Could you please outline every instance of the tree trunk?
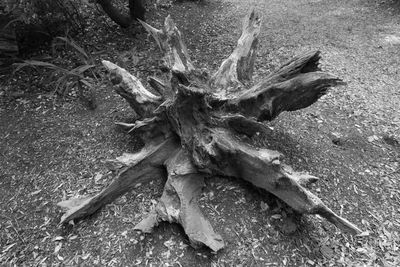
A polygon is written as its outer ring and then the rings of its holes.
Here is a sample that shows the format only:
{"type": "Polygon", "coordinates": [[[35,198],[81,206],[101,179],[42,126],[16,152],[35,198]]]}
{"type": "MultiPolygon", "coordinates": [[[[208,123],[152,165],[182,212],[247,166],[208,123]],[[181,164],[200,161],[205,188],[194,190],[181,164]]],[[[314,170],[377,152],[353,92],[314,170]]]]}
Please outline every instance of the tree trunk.
{"type": "Polygon", "coordinates": [[[181,224],[193,246],[206,245],[216,252],[224,246],[223,238],[214,231],[210,223],[198,208],[197,200],[203,186],[204,176],[218,176],[222,175],[246,180],[255,186],[271,193],[301,214],[317,214],[323,217],[341,229],[353,233],[361,233],[360,229],[328,208],[319,198],[305,187],[318,181],[317,177],[294,171],[282,162],[282,156],[279,152],[256,146],[249,138],[257,133],[264,133],[266,128],[262,121],[275,119],[281,112],[302,109],[314,103],[332,86],[342,84],[341,80],[318,69],[320,52],[311,52],[294,58],[253,86],[248,86],[251,82],[258,37],[261,25],[261,17],[253,10],[244,22],[242,34],[233,52],[213,75],[209,75],[206,71],[197,69],[191,61],[181,34],[170,17],[166,18],[164,27],[161,31],[141,22],[154,38],[163,53],[164,68],[168,70],[168,80],[164,82],[153,77],[149,78],[149,84],[160,94],[155,94],[146,89],[141,82],[127,71],[108,61],[101,62],[111,74],[115,91],[128,101],[130,105],[140,117],[134,124],[120,123],[118,124],[141,137],[146,145],[140,152],[118,158],[113,165],[118,171],[114,182],[96,196],[61,202],[59,206],[68,209],[61,222],[82,218],[91,214],[127,191],[136,183],[168,175],[163,194],[158,204],[135,228],[144,232],[150,232],[161,221],[175,222],[181,224]]]}
{"type": "Polygon", "coordinates": [[[143,21],[145,20],[145,9],[143,0],[129,0],[129,15],[125,15],[117,8],[112,4],[111,0],[97,0],[97,3],[101,5],[105,13],[115,22],[119,25],[124,28],[126,28],[130,26],[132,21],[136,19],[139,19],[143,21]]]}
{"type": "Polygon", "coordinates": [[[145,14],[146,10],[144,6],[144,0],[129,0],[129,6],[130,14],[131,18],[135,19],[139,19],[143,21],[145,21],[145,14]]]}

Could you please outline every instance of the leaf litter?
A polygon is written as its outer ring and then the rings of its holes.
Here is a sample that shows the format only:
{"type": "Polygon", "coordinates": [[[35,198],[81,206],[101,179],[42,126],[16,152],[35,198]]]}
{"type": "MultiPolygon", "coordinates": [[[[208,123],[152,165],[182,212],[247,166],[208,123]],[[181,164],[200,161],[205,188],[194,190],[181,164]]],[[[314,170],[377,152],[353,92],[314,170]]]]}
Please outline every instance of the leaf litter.
{"type": "MultiPolygon", "coordinates": [[[[334,4],[312,1],[302,4],[298,1],[251,1],[225,0],[200,3],[176,3],[166,9],[150,11],[148,19],[160,24],[169,12],[184,31],[188,45],[195,62],[203,67],[216,66],[231,50],[237,37],[231,30],[238,28],[239,18],[245,15],[250,4],[265,11],[264,25],[268,30],[260,39],[260,58],[256,63],[256,76],[277,66],[286,59],[306,49],[321,49],[325,60],[323,67],[348,81],[348,85],[327,95],[321,102],[305,111],[289,113],[267,126],[275,131],[265,142],[283,152],[294,167],[321,174],[321,187],[315,189],[325,201],[354,221],[358,221],[364,232],[354,237],[343,235],[334,228],[317,219],[306,217],[297,222],[294,233],[284,234],[279,224],[285,219],[285,207],[276,209],[269,197],[237,182],[224,179],[211,183],[210,192],[204,192],[202,203],[207,212],[221,214],[210,218],[230,245],[216,256],[208,251],[195,252],[189,245],[181,229],[160,227],[157,238],[140,235],[131,231],[133,225],[141,219],[139,214],[149,210],[159,196],[161,185],[141,185],[120,201],[101,210],[94,220],[78,222],[74,227],[60,228],[57,224],[59,213],[50,203],[55,203],[64,194],[69,197],[90,185],[97,191],[110,180],[101,166],[101,161],[118,155],[120,151],[134,150],[140,144],[113,129],[113,122],[124,113],[124,104],[107,89],[108,85],[101,85],[98,94],[103,99],[98,110],[90,112],[70,100],[63,103],[46,94],[27,96],[22,89],[28,84],[27,77],[14,77],[14,82],[1,87],[1,96],[13,95],[3,91],[11,89],[17,93],[14,101],[1,108],[0,136],[2,140],[0,165],[5,166],[0,175],[0,215],[2,221],[0,235],[0,263],[15,265],[69,264],[102,265],[116,266],[131,264],[142,265],[215,266],[233,265],[240,266],[258,265],[267,266],[297,265],[358,266],[400,266],[400,217],[399,164],[400,117],[398,112],[399,96],[396,85],[400,82],[400,78],[396,71],[399,61],[393,32],[398,12],[390,1],[340,2],[341,9],[334,4]],[[390,37],[390,45],[382,46],[382,36],[390,37]],[[337,194],[330,189],[333,185],[338,188],[337,194]]],[[[132,38],[125,35],[102,15],[94,12],[89,17],[87,38],[76,38],[94,57],[120,61],[141,78],[157,71],[153,67],[158,51],[146,39],[145,33],[132,38]]]]}

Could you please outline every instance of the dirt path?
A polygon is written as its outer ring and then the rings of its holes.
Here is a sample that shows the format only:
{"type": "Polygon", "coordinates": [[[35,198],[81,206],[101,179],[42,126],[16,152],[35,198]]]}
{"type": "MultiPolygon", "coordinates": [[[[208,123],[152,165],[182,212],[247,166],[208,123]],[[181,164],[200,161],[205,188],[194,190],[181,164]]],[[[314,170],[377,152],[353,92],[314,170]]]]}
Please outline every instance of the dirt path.
{"type": "MultiPolygon", "coordinates": [[[[256,68],[256,78],[261,77],[294,55],[309,50],[322,50],[323,68],[344,79],[349,84],[334,90],[312,107],[298,112],[284,114],[270,125],[274,130],[268,140],[258,140],[269,147],[284,152],[287,161],[297,169],[307,171],[322,178],[313,189],[328,205],[366,231],[364,237],[352,237],[342,234],[329,224],[315,217],[305,217],[295,224],[296,232],[284,235],[287,215],[278,208],[267,208],[270,198],[240,182],[223,178],[208,180],[201,202],[203,209],[226,242],[226,249],[215,255],[206,250],[195,251],[189,246],[181,229],[177,225],[162,224],[153,235],[143,236],[133,231],[133,227],[161,194],[161,184],[143,185],[102,210],[94,216],[75,225],[64,228],[57,225],[61,214],[54,204],[63,198],[96,192],[111,180],[109,176],[98,179],[106,172],[101,161],[138,148],[136,140],[120,132],[113,126],[113,121],[129,116],[127,106],[104,85],[98,88],[99,109],[90,112],[78,103],[65,102],[53,105],[49,96],[31,95],[0,108],[0,263],[64,265],[113,266],[151,265],[190,266],[269,266],[319,265],[346,266],[359,264],[395,266],[400,264],[400,191],[399,187],[400,133],[399,91],[400,75],[398,68],[400,59],[400,9],[389,1],[339,1],[303,0],[271,1],[207,0],[202,3],[178,3],[169,10],[150,14],[149,21],[159,25],[167,13],[171,13],[184,33],[195,62],[200,65],[216,67],[232,49],[240,33],[240,20],[247,12],[249,6],[253,5],[264,14],[264,19],[256,68]]],[[[157,56],[156,48],[142,33],[134,39],[117,35],[106,35],[96,32],[98,45],[120,53],[135,46],[142,61],[131,70],[144,78],[155,59],[146,60],[148,55],[157,56]]],[[[109,53],[102,56],[114,60],[117,54],[109,53]]],[[[104,32],[111,30],[105,26],[104,32]]]]}

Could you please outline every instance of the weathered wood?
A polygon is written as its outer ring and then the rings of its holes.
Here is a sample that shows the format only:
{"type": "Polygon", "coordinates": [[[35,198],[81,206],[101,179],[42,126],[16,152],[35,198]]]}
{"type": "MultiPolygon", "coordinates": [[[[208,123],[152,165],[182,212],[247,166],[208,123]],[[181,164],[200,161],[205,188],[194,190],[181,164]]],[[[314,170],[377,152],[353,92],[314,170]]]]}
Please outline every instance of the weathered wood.
{"type": "Polygon", "coordinates": [[[198,147],[192,151],[198,155],[193,155],[196,165],[200,170],[218,175],[222,174],[226,176],[236,177],[247,181],[273,194],[285,202],[296,211],[303,214],[318,214],[327,219],[341,229],[345,231],[349,231],[354,234],[361,233],[360,229],[335,213],[327,207],[320,199],[305,188],[300,184],[309,184],[317,181],[316,177],[298,173],[281,164],[281,159],[282,155],[276,151],[260,148],[255,148],[241,141],[230,132],[225,129],[214,128],[209,131],[208,135],[203,135],[203,140],[196,143],[198,147]]]}
{"type": "Polygon", "coordinates": [[[188,74],[195,70],[195,68],[190,58],[188,51],[184,42],[181,34],[170,16],[165,19],[164,27],[161,31],[153,27],[142,21],[140,21],[144,27],[153,37],[157,43],[159,47],[163,53],[163,58],[166,68],[173,72],[185,74],[188,74]]]}
{"type": "Polygon", "coordinates": [[[155,108],[154,104],[159,104],[162,99],[161,96],[157,96],[146,89],[140,81],[139,79],[129,73],[129,72],[113,63],[103,59],[102,63],[105,68],[109,71],[111,76],[111,80],[115,86],[115,91],[124,98],[125,98],[130,105],[140,117],[144,117],[150,114],[155,108]]]}
{"type": "Polygon", "coordinates": [[[261,121],[268,120],[272,120],[283,111],[293,111],[308,107],[319,99],[331,87],[344,84],[340,79],[330,74],[319,71],[318,65],[320,51],[308,53],[299,57],[292,59],[275,72],[249,89],[241,92],[235,95],[230,95],[225,106],[228,110],[238,112],[246,116],[254,117],[261,121]]]}
{"type": "Polygon", "coordinates": [[[212,86],[217,94],[221,97],[225,96],[227,92],[239,90],[242,85],[252,79],[255,58],[256,56],[256,51],[261,24],[261,17],[253,8],[248,17],[243,22],[243,27],[241,36],[238,41],[237,45],[233,52],[227,59],[223,61],[217,72],[213,75],[210,81],[212,86]]]}
{"type": "Polygon", "coordinates": [[[172,98],[174,94],[171,87],[155,77],[149,77],[148,80],[149,85],[161,95],[165,98],[163,99],[170,99],[172,98]]]}
{"type": "Polygon", "coordinates": [[[282,156],[279,152],[256,146],[251,141],[251,137],[258,133],[267,134],[266,126],[260,121],[272,120],[282,112],[297,110],[307,107],[319,99],[330,87],[343,84],[339,79],[320,70],[318,63],[320,59],[320,52],[310,52],[294,58],[253,86],[248,88],[252,73],[258,35],[262,18],[253,11],[245,19],[242,35],[234,51],[222,64],[218,71],[211,78],[205,71],[194,68],[180,32],[170,17],[166,18],[164,27],[161,31],[143,22],[144,26],[154,38],[162,52],[169,81],[164,82],[155,78],[149,78],[148,82],[153,89],[158,92],[159,96],[148,91],[138,79],[125,70],[107,61],[102,62],[112,74],[113,83],[117,86],[116,92],[124,97],[141,118],[134,123],[118,123],[125,129],[143,138],[146,144],[145,148],[136,154],[123,157],[111,162],[113,167],[119,170],[115,180],[104,190],[94,197],[62,202],[60,205],[69,209],[63,217],[62,222],[87,216],[127,191],[137,182],[157,178],[168,173],[168,178],[161,198],[156,206],[134,229],[149,233],[161,221],[175,222],[182,225],[193,247],[205,245],[217,252],[225,245],[221,236],[215,233],[210,223],[202,213],[198,205],[197,200],[204,185],[204,175],[222,175],[246,180],[255,186],[268,191],[287,204],[298,213],[320,215],[341,229],[353,233],[361,233],[360,229],[328,208],[321,200],[306,187],[318,181],[317,177],[308,174],[297,172],[282,162],[282,156]]]}
{"type": "Polygon", "coordinates": [[[181,224],[190,241],[191,245],[196,248],[205,245],[215,251],[219,250],[225,245],[221,236],[215,233],[209,221],[205,218],[200,209],[197,202],[202,189],[204,185],[203,174],[199,173],[191,161],[190,155],[188,155],[182,150],[165,162],[168,173],[168,179],[164,188],[164,191],[155,209],[151,211],[147,217],[134,228],[147,233],[151,233],[153,229],[160,221],[167,221],[171,223],[177,223],[181,224]]]}
{"type": "Polygon", "coordinates": [[[165,140],[154,140],[154,142],[144,147],[140,152],[133,154],[126,154],[108,163],[111,169],[118,171],[118,174],[111,184],[98,194],[91,197],[80,197],[60,202],[56,204],[67,211],[62,217],[60,223],[64,223],[91,215],[103,206],[113,201],[120,196],[131,190],[136,184],[152,180],[163,177],[165,171],[162,166],[171,153],[179,147],[176,139],[172,137],[165,140]]]}

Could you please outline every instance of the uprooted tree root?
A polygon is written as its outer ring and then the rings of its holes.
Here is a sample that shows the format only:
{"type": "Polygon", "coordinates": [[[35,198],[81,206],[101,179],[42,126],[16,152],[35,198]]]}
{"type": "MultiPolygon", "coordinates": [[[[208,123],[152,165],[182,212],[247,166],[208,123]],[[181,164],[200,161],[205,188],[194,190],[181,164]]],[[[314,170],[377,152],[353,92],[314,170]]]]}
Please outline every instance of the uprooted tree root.
{"type": "Polygon", "coordinates": [[[220,175],[244,179],[252,184],[273,194],[300,214],[318,214],[343,230],[353,233],[361,233],[357,227],[331,210],[316,196],[304,187],[317,181],[316,177],[294,171],[280,161],[282,156],[279,152],[255,146],[248,137],[265,132],[265,125],[261,122],[273,120],[283,111],[293,111],[307,107],[315,102],[331,87],[341,84],[341,80],[320,70],[318,66],[320,52],[311,52],[294,58],[253,86],[248,86],[251,81],[261,23],[261,17],[253,10],[244,20],[242,34],[233,52],[211,77],[207,71],[196,68],[191,61],[181,34],[170,17],[166,18],[164,28],[160,31],[143,22],[143,26],[154,38],[162,52],[167,78],[165,82],[153,77],[147,81],[157,94],[146,89],[140,81],[126,70],[108,61],[102,62],[111,75],[111,79],[118,94],[125,98],[140,118],[133,124],[119,123],[125,128],[143,139],[145,145],[138,153],[126,154],[107,163],[117,174],[112,183],[97,195],[64,201],[57,204],[67,210],[61,219],[62,223],[88,216],[133,188],[136,184],[168,176],[162,196],[153,210],[134,228],[148,233],[162,221],[180,223],[194,248],[205,245],[216,252],[225,246],[221,236],[214,231],[210,223],[202,213],[198,205],[198,198],[204,185],[204,177],[220,175]]]}

